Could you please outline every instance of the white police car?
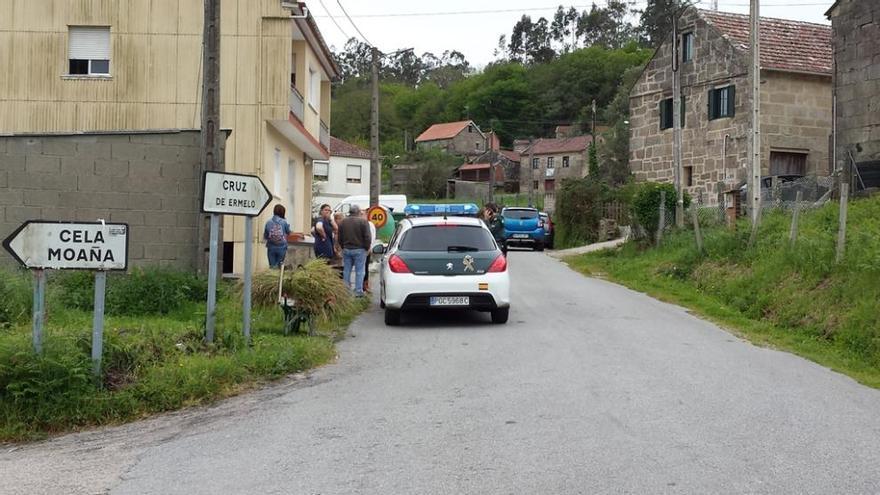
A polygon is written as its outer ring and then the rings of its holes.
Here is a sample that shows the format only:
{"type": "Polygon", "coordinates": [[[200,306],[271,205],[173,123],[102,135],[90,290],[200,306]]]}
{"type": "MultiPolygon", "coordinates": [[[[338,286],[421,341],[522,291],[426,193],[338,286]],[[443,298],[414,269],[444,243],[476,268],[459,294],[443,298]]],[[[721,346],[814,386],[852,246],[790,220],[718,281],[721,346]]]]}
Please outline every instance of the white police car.
{"type": "MultiPolygon", "coordinates": [[[[383,253],[380,269],[380,304],[385,310],[385,324],[399,325],[401,312],[421,310],[473,310],[490,312],[494,323],[507,323],[510,305],[510,284],[506,259],[489,230],[481,220],[464,216],[452,216],[411,216],[401,221],[387,246],[377,246],[376,251],[383,253]]],[[[460,214],[470,215],[468,211],[460,214]]]]}

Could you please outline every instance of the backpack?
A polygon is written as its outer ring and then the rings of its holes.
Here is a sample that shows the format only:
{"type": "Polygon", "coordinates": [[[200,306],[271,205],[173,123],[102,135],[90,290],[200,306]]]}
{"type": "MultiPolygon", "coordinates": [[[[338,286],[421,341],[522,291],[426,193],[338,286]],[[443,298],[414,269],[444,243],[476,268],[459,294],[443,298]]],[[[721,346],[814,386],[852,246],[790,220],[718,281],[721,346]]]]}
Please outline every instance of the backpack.
{"type": "Polygon", "coordinates": [[[285,239],[283,228],[281,224],[277,221],[273,221],[268,234],[268,239],[269,243],[277,245],[284,243],[285,239]]]}

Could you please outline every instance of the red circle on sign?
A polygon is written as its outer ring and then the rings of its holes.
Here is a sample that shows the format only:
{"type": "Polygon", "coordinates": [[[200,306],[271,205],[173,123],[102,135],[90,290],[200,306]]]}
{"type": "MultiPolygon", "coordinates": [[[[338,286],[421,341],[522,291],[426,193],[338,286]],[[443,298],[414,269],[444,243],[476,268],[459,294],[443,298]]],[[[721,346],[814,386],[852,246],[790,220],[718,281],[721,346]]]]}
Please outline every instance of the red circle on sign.
{"type": "Polygon", "coordinates": [[[386,211],[383,207],[379,206],[373,206],[367,210],[367,216],[370,222],[373,223],[376,228],[379,229],[385,226],[388,220],[388,215],[386,211]]]}

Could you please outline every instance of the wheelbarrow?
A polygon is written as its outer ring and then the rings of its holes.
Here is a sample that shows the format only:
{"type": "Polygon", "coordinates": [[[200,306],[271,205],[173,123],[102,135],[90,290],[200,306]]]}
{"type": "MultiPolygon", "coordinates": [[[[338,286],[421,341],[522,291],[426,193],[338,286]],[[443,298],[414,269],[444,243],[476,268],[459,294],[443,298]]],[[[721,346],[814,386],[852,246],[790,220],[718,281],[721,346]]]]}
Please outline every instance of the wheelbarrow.
{"type": "Polygon", "coordinates": [[[279,304],[283,313],[283,334],[287,335],[304,331],[310,336],[316,335],[316,327],[314,315],[307,309],[298,304],[295,299],[288,296],[283,290],[283,284],[284,266],[283,263],[280,270],[279,287],[279,304]]]}

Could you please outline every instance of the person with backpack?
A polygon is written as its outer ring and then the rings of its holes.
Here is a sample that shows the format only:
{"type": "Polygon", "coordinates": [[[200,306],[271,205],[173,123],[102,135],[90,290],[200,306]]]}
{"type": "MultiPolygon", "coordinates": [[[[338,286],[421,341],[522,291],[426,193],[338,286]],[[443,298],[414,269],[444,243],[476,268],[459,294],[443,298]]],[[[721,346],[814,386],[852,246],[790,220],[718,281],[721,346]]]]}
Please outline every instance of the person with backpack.
{"type": "Polygon", "coordinates": [[[270,268],[280,268],[285,258],[287,250],[287,236],[292,232],[289,224],[285,219],[286,210],[282,205],[278,204],[273,209],[273,217],[265,223],[263,237],[266,242],[268,260],[270,268]]]}

